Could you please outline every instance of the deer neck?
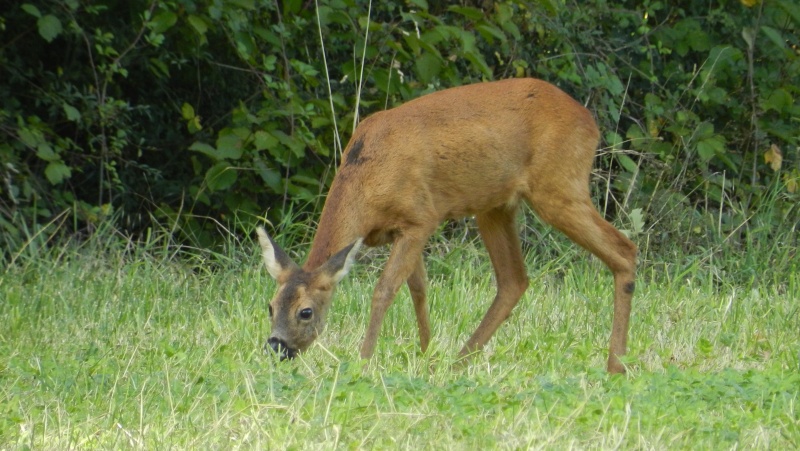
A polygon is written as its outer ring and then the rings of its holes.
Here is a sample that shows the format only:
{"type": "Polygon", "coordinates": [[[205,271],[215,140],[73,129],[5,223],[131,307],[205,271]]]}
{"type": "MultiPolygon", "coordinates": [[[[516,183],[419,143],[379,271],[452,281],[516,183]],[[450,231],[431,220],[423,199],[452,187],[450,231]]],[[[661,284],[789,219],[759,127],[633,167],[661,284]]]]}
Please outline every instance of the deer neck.
{"type": "Polygon", "coordinates": [[[312,244],[307,261],[303,266],[305,270],[314,270],[326,262],[332,255],[356,241],[359,237],[360,212],[355,203],[353,198],[347,194],[345,189],[335,182],[328,194],[312,244]]]}

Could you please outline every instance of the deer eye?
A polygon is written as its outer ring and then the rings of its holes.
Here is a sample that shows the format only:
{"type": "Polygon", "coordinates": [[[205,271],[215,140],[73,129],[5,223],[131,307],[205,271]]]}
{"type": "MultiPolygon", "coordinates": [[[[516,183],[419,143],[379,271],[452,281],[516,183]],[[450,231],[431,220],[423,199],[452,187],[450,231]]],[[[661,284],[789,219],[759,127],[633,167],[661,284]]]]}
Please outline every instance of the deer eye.
{"type": "Polygon", "coordinates": [[[306,309],[302,309],[299,313],[299,317],[304,320],[308,320],[312,318],[313,314],[313,312],[311,308],[304,308],[306,309]]]}
{"type": "Polygon", "coordinates": [[[269,317],[272,318],[273,316],[273,309],[271,305],[268,305],[268,307],[269,317]]]}

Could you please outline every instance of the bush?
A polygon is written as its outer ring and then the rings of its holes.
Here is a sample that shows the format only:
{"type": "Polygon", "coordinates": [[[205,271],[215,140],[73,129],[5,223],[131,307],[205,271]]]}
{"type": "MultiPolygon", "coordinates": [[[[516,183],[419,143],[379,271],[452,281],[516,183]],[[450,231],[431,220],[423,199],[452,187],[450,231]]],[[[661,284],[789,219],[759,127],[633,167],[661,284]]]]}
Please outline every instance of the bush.
{"type": "Polygon", "coordinates": [[[288,208],[314,219],[344,146],[358,118],[437,89],[489,79],[533,76],[554,82],[594,110],[604,133],[596,190],[607,216],[619,218],[632,233],[647,233],[653,244],[724,239],[744,243],[797,224],[800,163],[798,156],[798,97],[800,7],[787,0],[724,2],[649,2],[463,1],[458,4],[420,0],[363,3],[350,0],[304,1],[111,1],[100,4],[60,0],[15,2],[0,16],[0,131],[2,247],[6,257],[44,243],[57,230],[65,236],[86,235],[107,221],[134,237],[156,227],[168,227],[190,244],[213,246],[221,228],[247,234],[262,216],[279,223],[288,208]]]}

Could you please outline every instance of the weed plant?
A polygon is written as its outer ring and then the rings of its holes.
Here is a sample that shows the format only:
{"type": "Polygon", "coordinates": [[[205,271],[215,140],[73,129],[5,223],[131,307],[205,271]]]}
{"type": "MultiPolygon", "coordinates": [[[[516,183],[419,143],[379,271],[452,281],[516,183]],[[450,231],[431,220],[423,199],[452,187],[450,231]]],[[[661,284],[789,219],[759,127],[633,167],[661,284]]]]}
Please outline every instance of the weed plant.
{"type": "MultiPolygon", "coordinates": [[[[310,350],[293,361],[280,362],[261,348],[270,331],[265,305],[276,287],[259,262],[255,243],[231,241],[227,250],[216,254],[175,247],[166,231],[134,245],[107,231],[86,242],[20,256],[0,274],[0,449],[260,449],[409,448],[464,449],[494,448],[795,449],[800,445],[800,347],[798,343],[800,278],[792,251],[766,242],[727,251],[723,245],[704,257],[683,253],[677,242],[668,262],[655,260],[645,247],[635,295],[626,377],[608,376],[604,370],[611,315],[612,280],[604,266],[556,234],[541,230],[528,218],[520,225],[525,238],[531,288],[486,349],[467,367],[452,366],[457,352],[481,319],[494,294],[493,273],[484,252],[467,221],[464,228],[442,231],[428,247],[429,293],[433,338],[427,354],[419,351],[410,297],[404,287],[386,317],[375,358],[367,364],[358,357],[372,291],[387,250],[362,252],[359,265],[338,290],[326,332],[310,350]]],[[[294,236],[279,236],[279,241],[291,243],[294,236]]]]}

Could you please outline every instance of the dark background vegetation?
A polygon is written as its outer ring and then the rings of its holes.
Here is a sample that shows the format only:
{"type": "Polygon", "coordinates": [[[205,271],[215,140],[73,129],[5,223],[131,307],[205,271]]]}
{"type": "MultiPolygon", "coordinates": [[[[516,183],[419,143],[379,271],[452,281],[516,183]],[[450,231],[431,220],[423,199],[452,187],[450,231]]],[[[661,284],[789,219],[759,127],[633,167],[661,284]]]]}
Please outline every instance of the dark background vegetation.
{"type": "Polygon", "coordinates": [[[211,249],[230,236],[244,236],[265,218],[285,232],[292,223],[311,224],[317,214],[356,119],[438,89],[487,80],[533,75],[556,84],[593,110],[603,133],[594,185],[598,206],[651,253],[684,247],[733,246],[745,249],[753,243],[779,239],[775,246],[796,248],[799,211],[800,41],[800,5],[790,0],[710,1],[437,1],[271,0],[123,1],[34,0],[5,2],[0,18],[0,242],[3,261],[65,239],[82,239],[109,225],[126,236],[145,237],[154,230],[166,230],[180,242],[211,249]]]}

